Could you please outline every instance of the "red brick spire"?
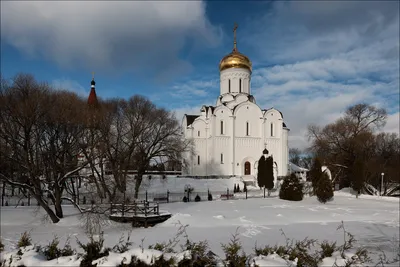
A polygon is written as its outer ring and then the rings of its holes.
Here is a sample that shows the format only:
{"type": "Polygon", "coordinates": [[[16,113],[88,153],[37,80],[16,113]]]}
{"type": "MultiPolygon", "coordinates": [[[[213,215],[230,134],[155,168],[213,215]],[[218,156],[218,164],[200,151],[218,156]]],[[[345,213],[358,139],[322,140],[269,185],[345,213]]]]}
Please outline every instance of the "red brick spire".
{"type": "Polygon", "coordinates": [[[98,104],[97,96],[96,93],[95,89],[94,72],[93,75],[91,83],[91,89],[88,99],[88,105],[93,106],[97,106],[98,104]]]}

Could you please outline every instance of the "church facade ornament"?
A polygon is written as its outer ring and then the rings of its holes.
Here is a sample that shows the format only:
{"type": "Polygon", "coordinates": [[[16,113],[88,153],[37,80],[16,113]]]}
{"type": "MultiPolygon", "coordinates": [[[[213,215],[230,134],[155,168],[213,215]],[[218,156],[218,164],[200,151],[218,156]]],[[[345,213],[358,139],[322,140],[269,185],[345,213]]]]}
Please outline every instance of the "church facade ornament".
{"type": "Polygon", "coordinates": [[[257,174],[256,162],[267,149],[268,157],[272,155],[276,164],[275,178],[287,175],[289,166],[288,153],[288,139],[289,129],[283,121],[282,113],[274,108],[262,109],[256,104],[255,98],[251,94],[251,82],[252,64],[249,58],[238,51],[236,38],[237,24],[234,26],[234,46],[232,52],[222,59],[219,66],[220,74],[220,93],[217,99],[215,108],[203,106],[204,111],[199,115],[185,115],[182,121],[182,130],[186,139],[195,139],[194,157],[186,153],[184,162],[188,162],[187,166],[183,166],[183,175],[198,177],[240,177],[247,179],[255,178],[257,174]],[[202,159],[199,165],[197,160],[198,156],[202,159]],[[198,134],[199,132],[208,134],[198,134]]]}

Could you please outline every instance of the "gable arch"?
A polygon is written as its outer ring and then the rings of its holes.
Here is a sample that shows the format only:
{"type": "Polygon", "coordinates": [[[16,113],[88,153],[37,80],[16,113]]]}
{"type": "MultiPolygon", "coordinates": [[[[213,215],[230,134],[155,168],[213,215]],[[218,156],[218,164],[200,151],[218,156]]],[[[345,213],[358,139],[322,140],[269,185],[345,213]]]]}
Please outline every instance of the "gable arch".
{"type": "Polygon", "coordinates": [[[221,109],[222,111],[223,109],[224,114],[226,111],[229,115],[230,117],[232,114],[232,110],[225,106],[225,105],[221,105],[217,107],[216,107],[213,113],[215,115],[217,115],[221,109]]]}
{"type": "Polygon", "coordinates": [[[274,108],[269,108],[271,109],[266,110],[263,115],[263,117],[269,120],[280,120],[278,119],[283,120],[283,116],[281,112],[278,110],[274,108]],[[271,117],[271,113],[273,117],[272,119],[271,117]]]}
{"type": "Polygon", "coordinates": [[[263,117],[262,111],[259,106],[249,101],[245,101],[247,102],[243,102],[236,106],[233,111],[233,115],[236,116],[239,111],[239,110],[248,105],[249,106],[254,107],[256,111],[257,109],[257,118],[259,118],[263,117]]]}

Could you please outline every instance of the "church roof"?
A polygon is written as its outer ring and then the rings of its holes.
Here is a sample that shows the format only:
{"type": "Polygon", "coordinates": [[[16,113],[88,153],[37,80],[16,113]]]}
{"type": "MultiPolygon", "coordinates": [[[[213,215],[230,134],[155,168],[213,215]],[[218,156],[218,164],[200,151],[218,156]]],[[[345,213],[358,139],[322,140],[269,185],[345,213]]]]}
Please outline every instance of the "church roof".
{"type": "Polygon", "coordinates": [[[97,106],[98,104],[97,96],[96,93],[95,88],[92,87],[89,95],[87,103],[92,106],[97,106]]]}
{"type": "Polygon", "coordinates": [[[267,112],[269,110],[274,109],[278,111],[281,115],[282,119],[283,117],[283,113],[275,108],[274,107],[267,109],[263,109],[264,112],[267,112]]]}
{"type": "Polygon", "coordinates": [[[185,126],[188,126],[192,124],[197,117],[199,117],[199,115],[187,115],[186,113],[186,117],[187,125],[185,126]]]}

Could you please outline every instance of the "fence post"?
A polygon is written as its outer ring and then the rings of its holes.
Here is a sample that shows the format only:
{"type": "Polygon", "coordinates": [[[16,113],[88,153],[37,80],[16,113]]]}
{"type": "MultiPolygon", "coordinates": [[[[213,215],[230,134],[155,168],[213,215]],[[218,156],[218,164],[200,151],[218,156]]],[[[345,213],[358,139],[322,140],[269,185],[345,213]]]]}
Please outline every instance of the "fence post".
{"type": "Polygon", "coordinates": [[[169,190],[167,190],[167,203],[169,203],[169,190]]]}
{"type": "Polygon", "coordinates": [[[229,200],[229,188],[227,188],[227,200],[229,200]]]}
{"type": "Polygon", "coordinates": [[[265,185],[264,188],[264,199],[266,197],[265,190],[265,185]]]}
{"type": "Polygon", "coordinates": [[[148,202],[148,193],[146,189],[145,196],[145,201],[148,202]]]}
{"type": "Polygon", "coordinates": [[[245,193],[246,196],[246,200],[248,198],[247,193],[247,189],[245,192],[246,194],[245,193]]]}
{"type": "Polygon", "coordinates": [[[30,194],[28,192],[28,206],[30,206],[31,202],[30,194]]]}

